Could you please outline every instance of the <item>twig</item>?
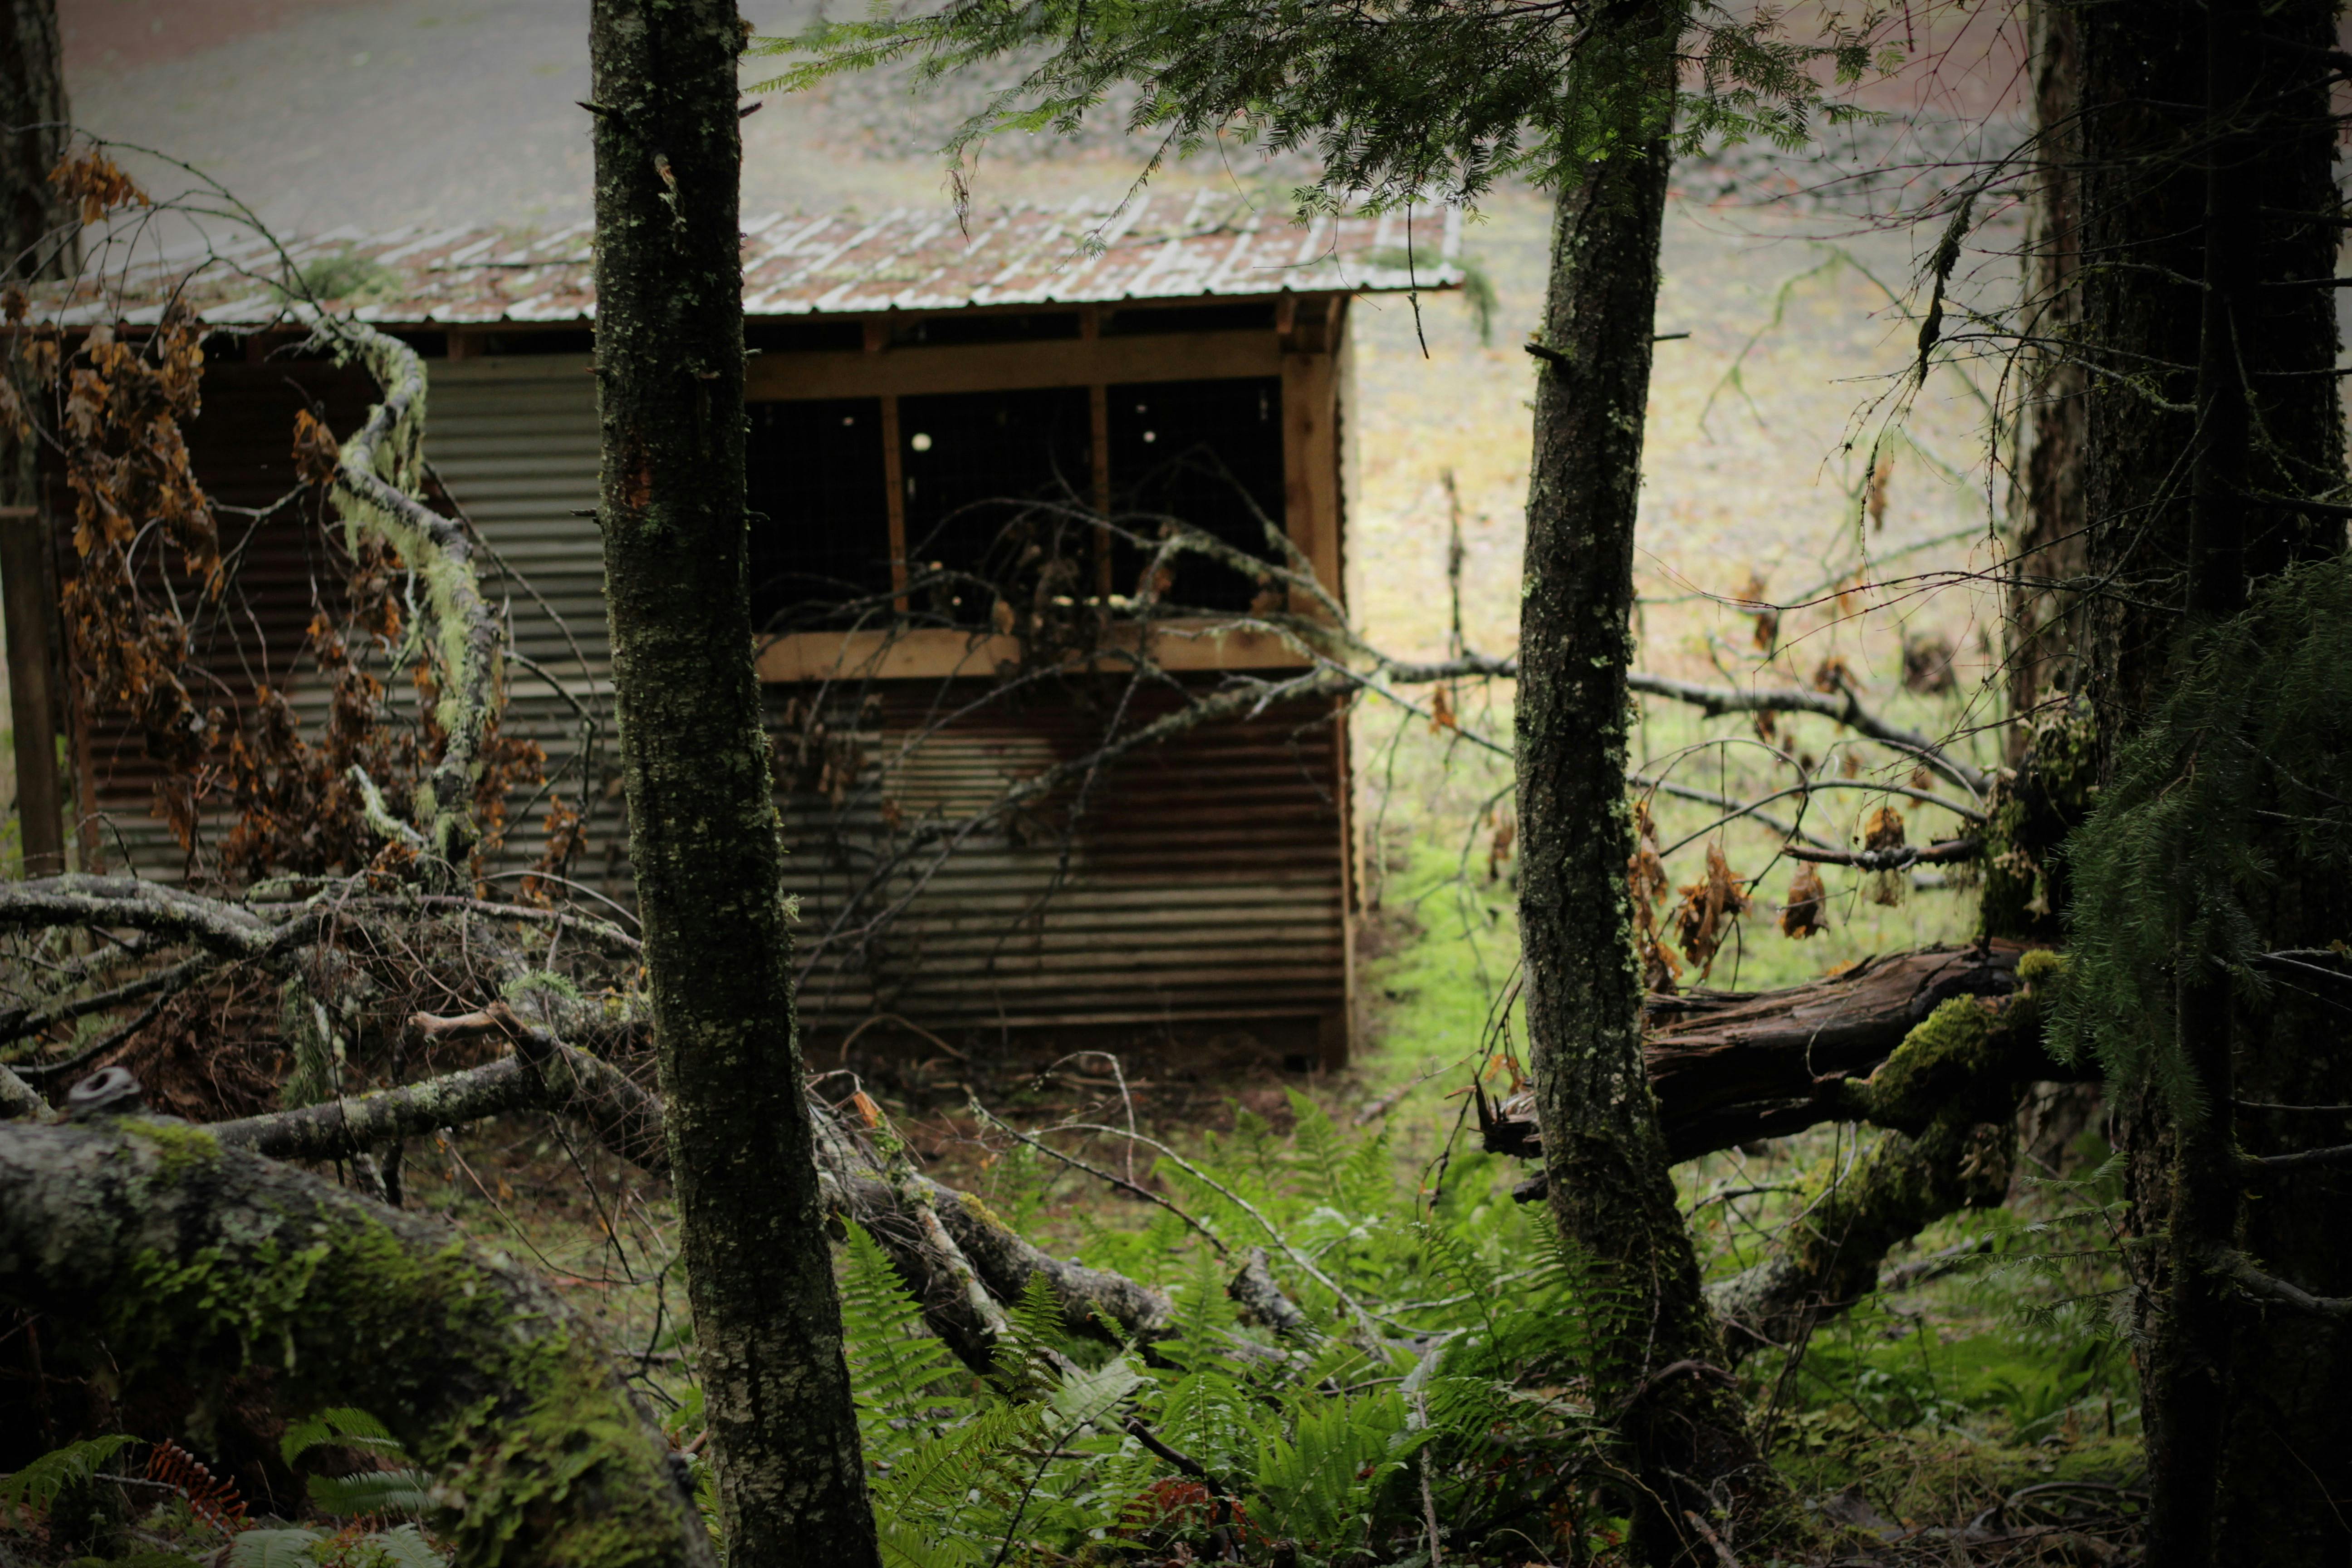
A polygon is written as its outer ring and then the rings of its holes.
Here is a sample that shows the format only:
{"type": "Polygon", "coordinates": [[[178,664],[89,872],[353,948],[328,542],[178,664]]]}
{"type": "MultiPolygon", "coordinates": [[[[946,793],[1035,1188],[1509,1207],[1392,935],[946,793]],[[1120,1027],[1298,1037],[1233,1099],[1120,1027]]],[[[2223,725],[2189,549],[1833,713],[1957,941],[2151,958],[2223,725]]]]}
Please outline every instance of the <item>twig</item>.
{"type": "Polygon", "coordinates": [[[1898,870],[1916,864],[1957,862],[1976,858],[1982,853],[1982,840],[1966,838],[1938,841],[1927,846],[1910,846],[1886,850],[1827,850],[1791,845],[1784,851],[1793,859],[1821,864],[1841,865],[1874,871],[1898,870]]]}
{"type": "Polygon", "coordinates": [[[1228,1246],[1200,1220],[1195,1219],[1170,1200],[1133,1182],[1058,1151],[1000,1120],[975,1097],[968,1094],[969,1104],[975,1114],[1024,1143],[1075,1169],[1155,1204],[1171,1213],[1204,1238],[1222,1258],[1231,1257],[1228,1246]]]}

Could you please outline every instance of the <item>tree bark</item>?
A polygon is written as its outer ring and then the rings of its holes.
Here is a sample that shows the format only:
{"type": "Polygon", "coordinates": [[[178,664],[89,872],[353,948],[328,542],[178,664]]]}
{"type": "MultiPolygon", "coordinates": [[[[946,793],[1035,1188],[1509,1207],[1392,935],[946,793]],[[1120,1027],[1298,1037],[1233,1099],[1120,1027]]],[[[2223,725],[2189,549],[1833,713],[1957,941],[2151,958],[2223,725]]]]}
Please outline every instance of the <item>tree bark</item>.
{"type": "Polygon", "coordinates": [[[205,1131],[165,1119],[119,1117],[68,1127],[0,1126],[0,1296],[88,1339],[60,1349],[88,1352],[93,1374],[205,1382],[263,1378],[278,1400],[370,1410],[435,1477],[436,1525],[469,1567],[716,1568],[717,1555],[665,1438],[623,1381],[600,1339],[530,1269],[477,1249],[444,1224],[401,1213],[220,1142],[205,1131]]]}
{"type": "MultiPolygon", "coordinates": [[[[2168,656],[2184,633],[2243,604],[2249,584],[2344,547],[2343,516],[2262,497],[2341,501],[2345,475],[2333,289],[2340,230],[2326,95],[2336,8],[2314,0],[2263,7],[2180,3],[2081,7],[2084,216],[2085,344],[2095,370],[2087,402],[2089,567],[2108,591],[2095,602],[2091,668],[2101,743],[2109,758],[2166,689],[2168,656]]],[[[2215,1274],[2212,1257],[2242,1252],[2308,1293],[2333,1298],[2352,1289],[2352,1183],[2341,1167],[2315,1167],[2251,1205],[2229,1168],[2240,1130],[2256,1125],[2266,1154],[2336,1141],[2341,1127],[2320,1116],[2242,1112],[2232,1101],[2323,1106],[2352,1099],[2352,1076],[2330,1000],[2279,988],[2265,1001],[2213,976],[2180,977],[2175,1048],[2202,1092],[2194,1112],[2143,1089],[2121,1103],[2130,1229],[2148,1243],[2134,1308],[2151,1463],[2151,1563],[2170,1567],[2231,1562],[2341,1562],[2352,1546],[2340,1507],[2352,1452],[2339,1413],[2352,1397],[2352,1340],[2341,1323],[2296,1320],[2289,1331],[2215,1274]]],[[[2297,866],[2284,827],[2250,847],[2278,868],[2260,920],[2266,947],[2305,946],[2347,919],[2346,893],[2297,866]]]]}
{"type": "MultiPolygon", "coordinates": [[[[54,748],[57,728],[55,589],[49,568],[50,545],[39,515],[10,514],[41,501],[37,441],[22,439],[0,420],[0,574],[6,577],[6,633],[16,801],[26,876],[64,869],[63,791],[54,748]]],[[[69,118],[55,0],[0,0],[0,281],[26,281],[63,277],[79,262],[77,234],[67,205],[47,178],[67,148],[69,118]]],[[[17,396],[29,402],[33,388],[20,381],[17,396]]]]}
{"type": "MultiPolygon", "coordinates": [[[[1668,1171],[1669,1154],[1642,1058],[1643,991],[1633,954],[1625,871],[1634,843],[1625,794],[1634,530],[1670,149],[1657,123],[1566,182],[1559,196],[1535,416],[1515,724],[1522,861],[1519,900],[1527,1014],[1549,1199],[1563,1237],[1625,1292],[1626,1310],[1599,1367],[1601,1405],[1615,1409],[1637,1483],[1627,1489],[1635,1557],[1647,1563],[1697,1562],[1712,1551],[1685,1521],[1727,1499],[1743,1533],[1775,1494],[1728,1379],[1712,1372],[1723,1354],[1668,1171]]],[[[1628,25],[1619,39],[1633,79],[1666,82],[1682,10],[1664,5],[1628,25]]]]}
{"type": "Polygon", "coordinates": [[[730,0],[595,0],[592,18],[603,533],[617,710],[650,991],[693,1317],[704,1370],[730,1561],[739,1568],[804,1563],[849,1568],[878,1562],[802,1085],[781,879],[782,858],[753,669],[748,591],[736,63],[748,32],[730,0]]]}

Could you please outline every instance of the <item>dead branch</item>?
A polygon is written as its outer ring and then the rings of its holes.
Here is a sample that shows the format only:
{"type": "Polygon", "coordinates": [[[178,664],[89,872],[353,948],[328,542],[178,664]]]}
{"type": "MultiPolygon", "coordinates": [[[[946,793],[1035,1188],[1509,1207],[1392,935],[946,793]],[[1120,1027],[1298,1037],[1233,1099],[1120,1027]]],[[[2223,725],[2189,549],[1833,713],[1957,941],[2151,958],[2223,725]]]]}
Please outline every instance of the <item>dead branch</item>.
{"type": "Polygon", "coordinates": [[[2252,1295],[2308,1315],[2338,1320],[2352,1317],[2352,1298],[2326,1298],[2314,1295],[2289,1282],[2260,1269],[2244,1253],[2224,1247],[2215,1247],[2208,1256],[2212,1266],[2252,1295]]]}
{"type": "Polygon", "coordinates": [[[1910,846],[1890,850],[1825,850],[1808,847],[1790,846],[1785,851],[1791,858],[1821,864],[1832,864],[1875,871],[1898,870],[1916,864],[1958,862],[1977,858],[1984,849],[1981,839],[1966,838],[1938,841],[1927,846],[1910,846]]]}
{"type": "Polygon", "coordinates": [[[1834,694],[1789,688],[1746,690],[1706,686],[1634,671],[1628,679],[1631,689],[1643,694],[1662,697],[1698,706],[1711,718],[1735,712],[1803,712],[1828,717],[1870,739],[1911,755],[1980,798],[1991,784],[1990,775],[1951,756],[1931,738],[1891,725],[1865,708],[1850,686],[1842,683],[1834,694]]]}
{"type": "Polygon", "coordinates": [[[425,840],[444,868],[463,865],[479,836],[471,810],[484,740],[498,703],[500,633],[497,618],[482,596],[473,564],[474,544],[457,523],[433,511],[416,498],[425,486],[422,450],[426,380],[423,361],[406,344],[354,321],[321,321],[312,345],[331,350],[340,361],[359,360],[385,394],[340,453],[332,487],[334,501],[352,534],[371,531],[398,551],[424,584],[441,662],[442,698],[436,718],[447,742],[431,777],[420,782],[411,805],[425,840]]]}

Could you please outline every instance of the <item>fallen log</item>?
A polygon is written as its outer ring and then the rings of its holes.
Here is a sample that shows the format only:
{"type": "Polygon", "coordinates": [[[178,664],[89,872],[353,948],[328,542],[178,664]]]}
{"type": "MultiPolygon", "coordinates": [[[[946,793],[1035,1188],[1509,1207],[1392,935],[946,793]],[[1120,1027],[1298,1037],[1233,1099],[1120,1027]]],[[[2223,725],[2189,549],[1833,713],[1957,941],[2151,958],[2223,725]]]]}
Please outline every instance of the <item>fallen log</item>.
{"type": "Polygon", "coordinates": [[[292,1409],[355,1405],[375,1415],[436,1479],[430,1493],[435,1528],[457,1546],[457,1561],[485,1568],[551,1568],[595,1561],[665,1568],[717,1568],[712,1544],[667,1442],[593,1329],[530,1268],[467,1242],[444,1222],[387,1208],[301,1172],[224,1145],[201,1127],[135,1114],[135,1085],[77,1126],[0,1125],[0,1299],[102,1336],[92,1367],[112,1380],[146,1374],[217,1385],[258,1375],[292,1409]]]}
{"type": "MultiPolygon", "coordinates": [[[[1998,942],[1963,948],[1939,947],[1870,958],[1838,974],[1794,987],[1762,993],[1692,992],[1652,994],[1647,1006],[1646,1062],[1671,1159],[1678,1163],[1756,1141],[1787,1136],[1829,1121],[1873,1119],[1858,1113],[1846,1085],[1867,1078],[1944,1002],[1955,996],[2007,997],[2018,989],[2016,971],[2023,944],[1998,942]]],[[[1486,1149],[1532,1158],[1541,1146],[1529,1101],[1523,1095],[1480,1110],[1486,1149]]],[[[2041,1060],[2025,1077],[2066,1080],[2081,1072],[2041,1060]]]]}

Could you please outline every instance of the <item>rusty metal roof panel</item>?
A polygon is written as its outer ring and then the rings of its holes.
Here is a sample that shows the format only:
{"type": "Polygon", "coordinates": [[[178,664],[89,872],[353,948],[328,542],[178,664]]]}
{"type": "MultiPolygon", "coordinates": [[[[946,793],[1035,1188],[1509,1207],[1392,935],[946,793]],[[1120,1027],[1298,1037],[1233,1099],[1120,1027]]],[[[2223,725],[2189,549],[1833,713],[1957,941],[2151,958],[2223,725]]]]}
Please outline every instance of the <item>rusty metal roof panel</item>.
{"type": "MultiPolygon", "coordinates": [[[[898,209],[875,216],[768,216],[748,223],[743,242],[745,312],[755,317],[947,310],[990,306],[1051,305],[1314,292],[1371,292],[1459,287],[1460,212],[1442,206],[1403,214],[1318,216],[1306,225],[1227,195],[1149,194],[1109,212],[1091,205],[1017,207],[959,219],[944,208],[898,209]]],[[[145,255],[127,240],[100,242],[84,284],[58,303],[69,325],[110,319],[152,321],[179,289],[216,325],[263,324],[302,313],[282,287],[288,271],[341,285],[327,308],[382,325],[446,326],[589,321],[594,313],[591,225],[581,224],[542,234],[471,229],[409,229],[383,235],[339,230],[276,245],[249,236],[199,251],[145,255]]]]}

